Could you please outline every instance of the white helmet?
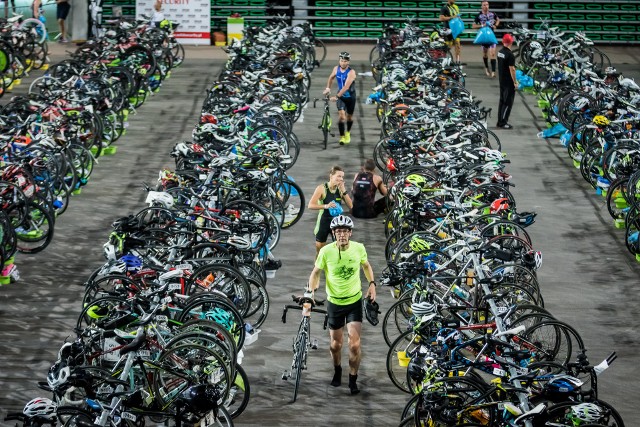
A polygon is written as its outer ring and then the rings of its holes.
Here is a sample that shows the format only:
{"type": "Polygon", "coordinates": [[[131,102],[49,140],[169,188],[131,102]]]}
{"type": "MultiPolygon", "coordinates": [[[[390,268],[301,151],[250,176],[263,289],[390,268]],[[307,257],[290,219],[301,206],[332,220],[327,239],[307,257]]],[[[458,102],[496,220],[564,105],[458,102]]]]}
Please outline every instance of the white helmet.
{"type": "Polygon", "coordinates": [[[602,409],[598,406],[592,403],[583,403],[571,407],[571,415],[573,419],[575,419],[586,422],[598,422],[602,419],[603,415],[602,409]]]}
{"type": "Polygon", "coordinates": [[[407,196],[411,198],[416,197],[420,194],[421,191],[419,187],[415,185],[408,185],[402,189],[402,193],[407,196]]]}
{"type": "Polygon", "coordinates": [[[536,41],[532,41],[529,46],[531,50],[530,52],[530,56],[535,59],[541,57],[543,53],[543,49],[542,45],[538,42],[536,41]]]}
{"type": "Polygon", "coordinates": [[[347,216],[343,215],[339,215],[335,217],[331,221],[330,225],[330,229],[333,230],[339,228],[345,228],[352,229],[354,228],[354,224],[351,218],[347,216]]]}
{"type": "Polygon", "coordinates": [[[422,301],[424,302],[416,303],[412,303],[411,305],[411,309],[413,313],[417,316],[419,316],[427,314],[435,313],[436,309],[436,305],[426,301],[422,301]]]}
{"type": "Polygon", "coordinates": [[[164,208],[171,209],[174,205],[174,200],[171,194],[165,192],[149,191],[145,202],[151,206],[158,204],[162,205],[164,208]]]}
{"type": "Polygon", "coordinates": [[[504,157],[502,153],[501,152],[497,150],[490,149],[486,151],[485,151],[484,155],[485,161],[502,161],[504,157]]]}
{"type": "Polygon", "coordinates": [[[246,250],[251,249],[251,242],[247,239],[245,237],[234,235],[230,235],[227,240],[227,243],[241,250],[246,250]]]}
{"type": "Polygon", "coordinates": [[[51,420],[56,418],[57,405],[51,400],[47,398],[40,398],[40,397],[32,400],[27,403],[23,410],[23,414],[30,418],[38,417],[46,419],[51,420]]]}
{"type": "Polygon", "coordinates": [[[61,385],[65,383],[71,374],[70,369],[67,364],[61,361],[58,361],[50,368],[47,377],[47,382],[50,387],[54,389],[61,385]]]}

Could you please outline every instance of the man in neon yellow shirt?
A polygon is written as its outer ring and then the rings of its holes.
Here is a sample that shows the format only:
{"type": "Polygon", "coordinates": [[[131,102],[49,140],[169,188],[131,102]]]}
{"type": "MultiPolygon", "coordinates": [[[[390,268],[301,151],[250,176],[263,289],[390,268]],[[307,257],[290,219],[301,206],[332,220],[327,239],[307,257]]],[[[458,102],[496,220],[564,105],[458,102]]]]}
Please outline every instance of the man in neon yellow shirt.
{"type": "Polygon", "coordinates": [[[334,376],[331,382],[332,386],[337,387],[341,385],[342,368],[341,363],[341,352],[343,344],[343,332],[346,323],[348,336],[349,356],[349,386],[351,394],[356,394],[360,391],[357,385],[357,375],[361,359],[360,339],[363,315],[363,306],[362,301],[363,295],[359,272],[362,268],[369,284],[365,297],[375,301],[376,295],[376,286],[372,267],[368,261],[365,247],[361,243],[350,241],[354,222],[347,216],[340,215],[332,219],[330,227],[335,239],[333,243],[325,246],[320,250],[313,270],[309,279],[309,290],[314,291],[319,287],[321,270],[325,272],[327,299],[328,322],[330,330],[330,350],[334,365],[334,376]]]}

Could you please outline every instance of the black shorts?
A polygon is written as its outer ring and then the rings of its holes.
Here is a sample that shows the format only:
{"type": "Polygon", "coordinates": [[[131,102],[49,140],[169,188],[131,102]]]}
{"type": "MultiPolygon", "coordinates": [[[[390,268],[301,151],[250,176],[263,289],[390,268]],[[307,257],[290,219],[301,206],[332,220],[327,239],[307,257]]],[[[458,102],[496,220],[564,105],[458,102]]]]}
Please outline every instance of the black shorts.
{"type": "Polygon", "coordinates": [[[326,243],[329,236],[331,232],[330,228],[331,218],[327,219],[321,218],[317,227],[315,231],[315,239],[317,242],[326,243]]]}
{"type": "Polygon", "coordinates": [[[339,110],[345,110],[347,114],[352,115],[354,114],[356,102],[355,96],[351,96],[353,97],[346,98],[342,97],[338,99],[336,103],[338,111],[339,110]]]}
{"type": "Polygon", "coordinates": [[[330,330],[337,330],[343,328],[347,323],[356,322],[363,322],[363,316],[362,297],[359,300],[351,304],[345,305],[337,305],[327,301],[328,323],[330,330]]]}
{"type": "Polygon", "coordinates": [[[63,2],[58,4],[57,3],[56,15],[57,19],[61,19],[64,20],[66,19],[69,13],[70,9],[70,4],[67,2],[63,2]]]}

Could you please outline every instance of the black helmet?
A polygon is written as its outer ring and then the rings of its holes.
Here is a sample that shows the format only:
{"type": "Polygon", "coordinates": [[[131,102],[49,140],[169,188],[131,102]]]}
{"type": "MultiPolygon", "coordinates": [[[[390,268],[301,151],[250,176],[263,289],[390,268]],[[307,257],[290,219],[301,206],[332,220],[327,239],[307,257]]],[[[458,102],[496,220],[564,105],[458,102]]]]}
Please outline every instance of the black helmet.
{"type": "Polygon", "coordinates": [[[215,386],[207,384],[198,384],[190,387],[183,392],[181,396],[182,400],[186,403],[189,410],[198,413],[205,413],[212,410],[217,412],[220,395],[215,386]]]}
{"type": "Polygon", "coordinates": [[[379,309],[379,306],[377,302],[373,301],[368,297],[363,301],[365,316],[371,325],[377,326],[379,322],[378,315],[382,313],[379,309]]]}

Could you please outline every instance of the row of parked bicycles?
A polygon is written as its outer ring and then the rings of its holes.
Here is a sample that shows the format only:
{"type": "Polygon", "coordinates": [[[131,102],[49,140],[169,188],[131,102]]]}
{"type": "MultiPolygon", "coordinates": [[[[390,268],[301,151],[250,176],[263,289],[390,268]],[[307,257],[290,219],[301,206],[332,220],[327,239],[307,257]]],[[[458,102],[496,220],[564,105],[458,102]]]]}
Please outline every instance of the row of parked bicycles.
{"type": "Polygon", "coordinates": [[[629,251],[640,261],[640,244],[638,240],[640,225],[639,207],[640,193],[640,87],[633,79],[626,77],[612,66],[608,57],[593,46],[593,42],[581,33],[566,34],[544,23],[539,31],[535,32],[521,28],[515,32],[519,47],[519,67],[523,73],[525,83],[538,97],[538,101],[550,128],[542,132],[540,136],[558,136],[566,147],[570,158],[585,180],[596,192],[606,198],[607,209],[617,228],[625,228],[625,243],[629,251]]]}
{"type": "Polygon", "coordinates": [[[103,252],[108,260],[85,280],[85,292],[75,327],[76,339],[63,345],[41,388],[50,392],[53,397],[35,399],[26,404],[22,414],[11,414],[7,419],[19,419],[26,425],[110,426],[115,425],[140,426],[149,421],[174,425],[229,426],[247,407],[250,397],[250,379],[241,364],[246,348],[258,339],[259,331],[269,312],[268,277],[272,277],[281,264],[273,255],[282,229],[294,226],[304,211],[304,195],[287,171],[296,160],[299,147],[290,130],[308,95],[297,83],[308,81],[312,67],[289,49],[281,50],[272,44],[271,51],[257,40],[277,32],[282,37],[298,37],[305,48],[309,45],[297,28],[283,27],[279,22],[261,29],[250,29],[246,42],[229,48],[230,58],[220,79],[212,84],[193,132],[193,140],[176,143],[171,153],[177,168],[160,170],[156,186],[146,185],[148,206],[136,213],[116,220],[103,252]],[[234,66],[235,54],[252,57],[252,68],[234,66]],[[270,88],[264,92],[255,92],[257,84],[270,88]],[[244,81],[256,75],[261,77],[249,84],[244,81]],[[269,73],[257,73],[261,66],[269,68],[269,73]],[[263,61],[250,55],[258,50],[263,61]]]}
{"type": "Polygon", "coordinates": [[[174,38],[171,28],[150,28],[143,22],[133,25],[122,21],[103,38],[89,41],[77,49],[70,58],[51,66],[46,75],[34,79],[29,88],[28,95],[14,97],[0,110],[0,230],[0,265],[12,265],[16,251],[33,254],[44,250],[53,238],[56,217],[65,212],[73,194],[78,194],[89,181],[98,157],[103,154],[116,152],[113,144],[125,133],[129,113],[140,107],[150,94],[157,91],[172,68],[180,64],[184,58],[184,50],[174,38]]]}
{"type": "Polygon", "coordinates": [[[373,154],[389,185],[391,202],[385,222],[387,267],[380,283],[391,288],[398,301],[385,313],[381,327],[389,348],[385,364],[391,381],[400,390],[411,396],[397,422],[403,426],[624,426],[619,413],[598,395],[597,378],[616,358],[615,353],[594,367],[587,358],[586,347],[577,330],[546,311],[536,272],[542,265],[542,254],[536,250],[526,228],[535,222],[536,213],[520,211],[510,189],[512,176],[504,169],[508,162],[496,136],[485,128],[488,111],[465,88],[462,74],[439,55],[429,56],[429,44],[423,41],[419,31],[407,25],[393,50],[387,42],[376,64],[381,82],[369,99],[377,104],[382,136],[373,154]]]}
{"type": "Polygon", "coordinates": [[[46,26],[40,20],[32,18],[23,19],[23,15],[15,15],[9,18],[0,18],[0,99],[15,86],[32,70],[40,69],[46,64],[48,51],[46,26]]]}

